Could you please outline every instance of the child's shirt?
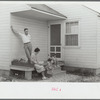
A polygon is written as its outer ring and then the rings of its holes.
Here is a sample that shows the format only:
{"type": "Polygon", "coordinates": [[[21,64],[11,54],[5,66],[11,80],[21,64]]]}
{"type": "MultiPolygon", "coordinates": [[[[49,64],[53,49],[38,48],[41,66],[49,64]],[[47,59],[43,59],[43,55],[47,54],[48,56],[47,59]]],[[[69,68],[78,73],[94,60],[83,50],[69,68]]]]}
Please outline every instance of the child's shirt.
{"type": "Polygon", "coordinates": [[[52,64],[49,60],[47,63],[47,70],[51,70],[52,68],[52,64]]]}

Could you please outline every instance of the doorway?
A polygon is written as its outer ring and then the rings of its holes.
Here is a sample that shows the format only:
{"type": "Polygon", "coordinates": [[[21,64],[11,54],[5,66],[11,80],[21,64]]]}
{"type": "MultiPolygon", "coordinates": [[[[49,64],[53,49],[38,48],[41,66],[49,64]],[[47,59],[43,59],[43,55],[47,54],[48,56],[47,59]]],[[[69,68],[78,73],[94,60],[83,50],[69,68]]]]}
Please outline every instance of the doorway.
{"type": "Polygon", "coordinates": [[[50,54],[51,58],[55,53],[57,55],[55,56],[59,59],[57,60],[61,60],[62,56],[61,51],[62,53],[61,42],[61,24],[53,24],[51,25],[50,26],[50,54]]]}

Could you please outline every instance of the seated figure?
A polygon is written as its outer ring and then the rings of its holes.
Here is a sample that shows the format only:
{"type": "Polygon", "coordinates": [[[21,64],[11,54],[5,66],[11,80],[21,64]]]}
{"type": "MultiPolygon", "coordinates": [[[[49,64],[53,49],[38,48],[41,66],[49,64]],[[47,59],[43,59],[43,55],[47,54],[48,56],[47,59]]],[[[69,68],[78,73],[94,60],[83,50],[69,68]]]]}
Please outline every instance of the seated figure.
{"type": "Polygon", "coordinates": [[[32,54],[31,56],[31,60],[34,65],[35,68],[37,72],[42,74],[42,78],[43,80],[46,79],[45,73],[44,75],[45,69],[43,63],[42,63],[37,60],[37,56],[40,51],[39,47],[38,49],[37,47],[32,54]]]}

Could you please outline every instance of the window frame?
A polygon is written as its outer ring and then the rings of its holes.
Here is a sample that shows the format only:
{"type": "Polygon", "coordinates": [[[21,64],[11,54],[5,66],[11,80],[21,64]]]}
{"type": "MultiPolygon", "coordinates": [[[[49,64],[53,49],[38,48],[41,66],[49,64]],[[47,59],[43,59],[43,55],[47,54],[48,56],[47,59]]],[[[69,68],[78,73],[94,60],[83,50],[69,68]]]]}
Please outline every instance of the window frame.
{"type": "Polygon", "coordinates": [[[65,28],[64,41],[64,47],[67,48],[80,48],[80,28],[81,24],[80,21],[81,23],[80,19],[72,19],[65,21],[65,28]],[[69,21],[69,23],[72,22],[78,22],[78,28],[79,26],[78,35],[78,45],[76,46],[72,45],[74,46],[70,45],[72,46],[67,46],[65,42],[66,42],[66,37],[65,39],[66,35],[73,35],[78,33],[66,33],[66,27],[67,29],[66,25],[69,21]]]}

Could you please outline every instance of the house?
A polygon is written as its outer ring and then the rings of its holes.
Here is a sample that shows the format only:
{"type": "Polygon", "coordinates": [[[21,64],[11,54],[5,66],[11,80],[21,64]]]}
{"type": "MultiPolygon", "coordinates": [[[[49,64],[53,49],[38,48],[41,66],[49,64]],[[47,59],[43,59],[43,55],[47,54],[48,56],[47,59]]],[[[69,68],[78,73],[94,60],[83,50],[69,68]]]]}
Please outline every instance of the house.
{"type": "Polygon", "coordinates": [[[22,30],[26,27],[30,28],[29,29],[29,33],[30,33],[32,37],[32,41],[33,49],[38,46],[41,50],[39,57],[40,60],[46,60],[48,56],[48,54],[52,56],[55,52],[58,59],[59,60],[64,60],[67,68],[70,70],[79,68],[87,70],[87,69],[92,71],[93,73],[97,74],[100,72],[99,70],[100,64],[99,59],[100,61],[100,39],[99,41],[100,36],[99,31],[100,33],[100,20],[99,13],[89,8],[82,5],[78,5],[74,4],[73,5],[59,4],[46,4],[48,5],[40,4],[13,4],[15,5],[9,4],[0,4],[0,14],[3,16],[0,16],[0,23],[1,27],[0,32],[0,44],[1,42],[0,49],[0,65],[1,73],[5,74],[9,74],[10,67],[11,63],[12,60],[16,58],[26,58],[23,47],[22,41],[17,37],[13,34],[10,28],[11,24],[18,31],[22,33],[25,32],[22,30]]]}

